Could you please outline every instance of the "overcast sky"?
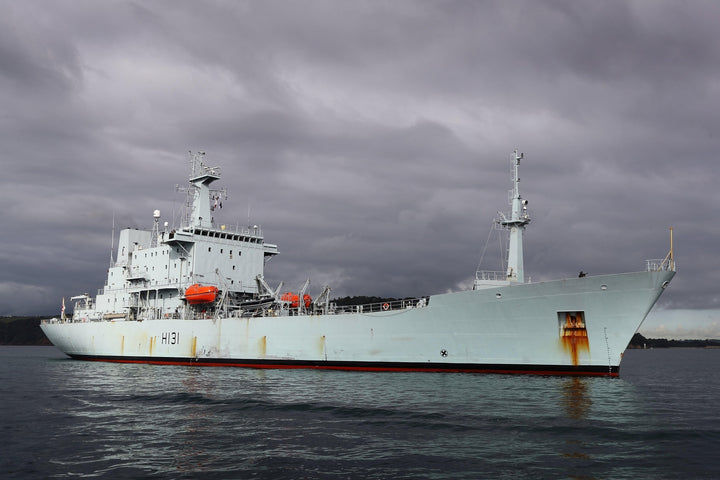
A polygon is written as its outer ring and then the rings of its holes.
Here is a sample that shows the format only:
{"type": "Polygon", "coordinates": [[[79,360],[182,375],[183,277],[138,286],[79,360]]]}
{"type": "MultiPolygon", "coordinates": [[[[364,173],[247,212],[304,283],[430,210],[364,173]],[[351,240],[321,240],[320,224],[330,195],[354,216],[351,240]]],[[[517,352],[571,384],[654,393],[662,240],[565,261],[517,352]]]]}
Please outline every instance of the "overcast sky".
{"type": "Polygon", "coordinates": [[[218,220],[224,224],[261,224],[267,242],[278,244],[281,254],[266,265],[266,279],[295,290],[310,276],[314,295],[328,282],[335,295],[417,296],[469,288],[482,255],[484,269],[500,270],[499,240],[486,245],[496,211],[507,211],[511,152],[516,148],[525,153],[520,176],[532,218],[525,237],[525,272],[534,281],[576,276],[580,270],[595,274],[644,270],[646,259],[664,257],[669,249],[669,227],[674,227],[678,274],[641,331],[647,335],[720,337],[720,226],[718,182],[720,178],[720,2],[709,1],[241,1],[0,1],[0,315],[56,313],[62,298],[102,288],[110,258],[112,226],[150,228],[155,208],[173,225],[185,199],[174,187],[187,181],[188,151],[205,150],[209,164],[221,165],[228,196],[218,220]]]}

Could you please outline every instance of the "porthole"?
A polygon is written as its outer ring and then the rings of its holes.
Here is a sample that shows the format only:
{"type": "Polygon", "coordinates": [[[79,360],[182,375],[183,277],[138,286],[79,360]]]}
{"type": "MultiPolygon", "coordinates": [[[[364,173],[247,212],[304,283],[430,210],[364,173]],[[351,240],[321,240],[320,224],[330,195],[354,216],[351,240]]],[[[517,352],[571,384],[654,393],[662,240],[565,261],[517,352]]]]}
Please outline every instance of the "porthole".
{"type": "Polygon", "coordinates": [[[602,289],[600,290],[607,290],[608,286],[606,284],[602,284],[600,288],[602,289]]]}

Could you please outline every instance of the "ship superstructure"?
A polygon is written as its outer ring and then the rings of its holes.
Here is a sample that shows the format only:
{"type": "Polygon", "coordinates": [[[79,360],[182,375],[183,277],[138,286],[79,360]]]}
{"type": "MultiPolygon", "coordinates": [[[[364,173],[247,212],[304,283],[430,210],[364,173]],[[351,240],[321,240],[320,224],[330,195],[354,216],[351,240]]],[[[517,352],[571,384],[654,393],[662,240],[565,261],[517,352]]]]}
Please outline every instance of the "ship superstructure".
{"type": "Polygon", "coordinates": [[[167,222],[160,228],[160,211],[153,211],[153,230],[124,229],[120,231],[115,261],[111,262],[105,287],[97,294],[95,301],[87,294],[71,298],[75,304],[74,315],[76,321],[119,320],[153,320],[163,318],[186,318],[208,313],[208,309],[219,314],[218,304],[230,309],[244,302],[259,297],[258,278],[262,276],[265,261],[279,252],[276,245],[265,243],[261,229],[257,226],[238,228],[226,225],[216,225],[213,216],[214,210],[220,207],[220,191],[211,190],[210,185],[221,177],[221,168],[208,166],[204,160],[204,153],[191,154],[191,171],[186,189],[189,200],[184,226],[169,231],[167,222]],[[203,289],[216,292],[210,302],[198,301],[187,294],[188,289],[194,290],[203,289]]]}
{"type": "Polygon", "coordinates": [[[41,327],[53,344],[73,358],[106,361],[284,368],[307,368],[545,373],[617,375],[622,354],[631,338],[676,272],[672,250],[664,259],[648,261],[645,271],[534,283],[525,281],[522,235],[531,218],[519,187],[519,166],[523,155],[515,151],[512,160],[513,187],[510,196],[510,214],[499,214],[496,223],[510,232],[506,271],[500,272],[478,271],[472,290],[343,308],[332,303],[328,286],[313,300],[308,293],[309,280],[298,292],[282,292],[282,285],[272,289],[263,278],[265,261],[279,253],[276,245],[265,243],[261,228],[218,225],[212,215],[221,207],[224,190],[213,190],[210,185],[221,178],[221,169],[207,165],[203,152],[191,155],[184,226],[170,230],[156,209],[151,230],[122,229],[115,258],[109,269],[106,284],[94,299],[88,294],[73,297],[74,315],[42,321],[41,327]]]}

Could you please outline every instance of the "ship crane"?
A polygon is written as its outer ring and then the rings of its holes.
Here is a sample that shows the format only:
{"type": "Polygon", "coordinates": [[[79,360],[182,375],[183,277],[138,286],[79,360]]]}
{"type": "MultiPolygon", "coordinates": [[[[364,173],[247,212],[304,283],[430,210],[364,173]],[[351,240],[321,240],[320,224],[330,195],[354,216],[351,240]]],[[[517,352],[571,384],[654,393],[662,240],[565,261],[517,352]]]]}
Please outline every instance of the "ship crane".
{"type": "Polygon", "coordinates": [[[281,302],[280,296],[280,292],[284,282],[280,282],[276,290],[273,291],[272,289],[264,279],[263,275],[259,275],[255,278],[258,285],[258,292],[265,292],[265,295],[272,297],[276,302],[281,302]]]}
{"type": "Polygon", "coordinates": [[[305,282],[303,286],[298,293],[298,299],[299,297],[298,306],[298,313],[300,314],[303,310],[304,307],[307,308],[305,298],[306,298],[306,294],[310,284],[310,279],[308,278],[305,282]]]}
{"type": "Polygon", "coordinates": [[[329,312],[329,303],[330,299],[329,297],[331,290],[330,285],[325,285],[321,293],[316,298],[313,302],[314,310],[318,310],[318,309],[322,312],[329,312]]]}

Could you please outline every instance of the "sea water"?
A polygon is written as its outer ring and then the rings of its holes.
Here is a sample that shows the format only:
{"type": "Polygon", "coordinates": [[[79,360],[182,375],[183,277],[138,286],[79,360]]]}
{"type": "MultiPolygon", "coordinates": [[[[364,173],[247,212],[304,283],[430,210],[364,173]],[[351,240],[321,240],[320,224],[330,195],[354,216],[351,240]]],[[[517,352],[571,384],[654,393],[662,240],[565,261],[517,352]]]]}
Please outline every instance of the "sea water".
{"type": "Polygon", "coordinates": [[[80,478],[325,479],[547,479],[562,478],[602,479],[720,479],[720,421],[716,400],[720,391],[720,350],[702,349],[631,350],[625,353],[619,378],[594,378],[453,373],[350,372],[314,370],[270,370],[101,363],[70,360],[53,347],[0,347],[0,428],[0,479],[80,478]]]}

